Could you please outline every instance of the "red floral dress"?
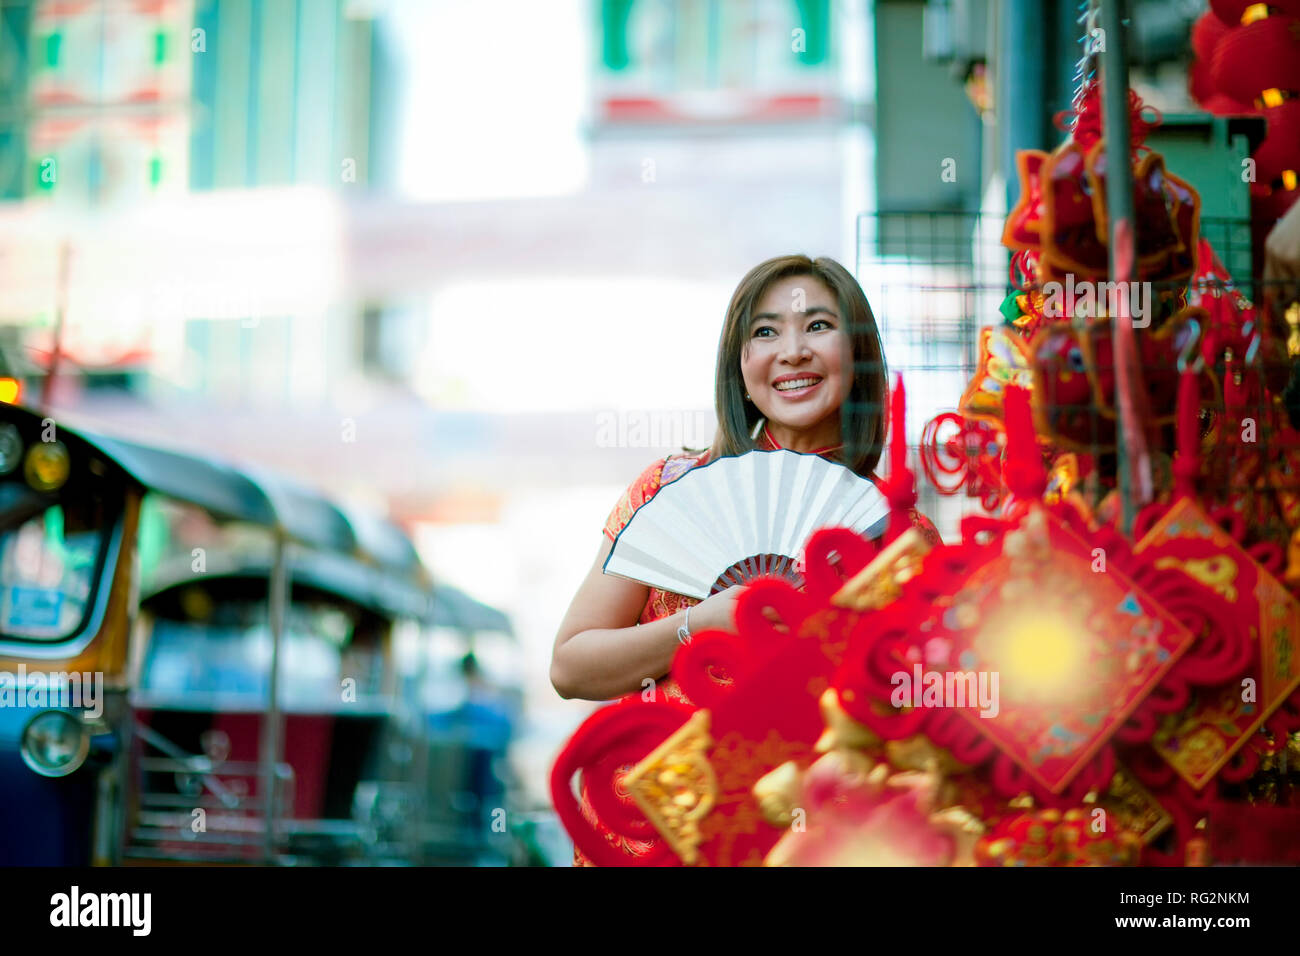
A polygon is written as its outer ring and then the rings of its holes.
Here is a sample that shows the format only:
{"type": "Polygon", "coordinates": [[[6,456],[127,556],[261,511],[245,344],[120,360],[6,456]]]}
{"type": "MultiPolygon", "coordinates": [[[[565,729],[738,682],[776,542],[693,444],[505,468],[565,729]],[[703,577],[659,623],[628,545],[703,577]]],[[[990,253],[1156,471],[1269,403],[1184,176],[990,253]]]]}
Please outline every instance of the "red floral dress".
{"type": "MultiPolygon", "coordinates": [[[[638,508],[653,498],[660,488],[695,467],[708,462],[708,451],[696,455],[675,455],[655,461],[634,480],[613,508],[605,524],[604,533],[613,542],[638,508]]],[[[699,603],[698,599],[651,587],[637,624],[647,624],[672,615],[685,608],[699,603]]],[[[610,842],[631,856],[641,856],[653,849],[654,843],[630,839],[611,832],[601,825],[590,807],[585,780],[581,786],[580,808],[586,820],[610,842]]],[[[917,510],[912,509],[911,522],[935,545],[941,544],[941,538],[931,522],[917,510]]],[[[692,704],[670,676],[665,676],[656,683],[655,691],[673,699],[692,704]]],[[[756,447],[762,450],[778,450],[782,447],[773,439],[765,426],[756,447]]],[[[574,866],[595,866],[576,846],[574,858],[574,866]]],[[[632,798],[619,782],[617,793],[621,799],[631,806],[632,798]]],[[[840,449],[842,444],[817,450],[816,454],[828,455],[840,449]]],[[[629,764],[619,769],[624,775],[633,767],[629,764]]],[[[878,480],[874,475],[868,477],[879,486],[878,480]]]]}

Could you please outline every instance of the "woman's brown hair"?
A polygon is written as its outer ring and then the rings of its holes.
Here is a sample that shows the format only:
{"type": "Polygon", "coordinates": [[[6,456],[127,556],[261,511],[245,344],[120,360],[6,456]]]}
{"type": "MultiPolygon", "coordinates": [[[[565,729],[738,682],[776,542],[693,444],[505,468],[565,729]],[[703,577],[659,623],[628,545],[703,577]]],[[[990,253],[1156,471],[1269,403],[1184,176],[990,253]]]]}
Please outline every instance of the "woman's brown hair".
{"type": "Polygon", "coordinates": [[[714,401],[719,426],[708,459],[740,455],[757,447],[750,435],[762,413],[746,398],[740,359],[747,340],[753,308],[773,283],[792,276],[809,276],[822,281],[838,300],[840,317],[849,338],[854,371],[852,388],[840,410],[843,446],[838,459],[856,473],[865,477],[874,472],[883,450],[886,428],[887,370],[878,328],[866,295],[852,275],[836,261],[825,257],[813,259],[803,255],[788,255],[767,260],[751,269],[737,286],[729,305],[719,343],[714,401]]]}

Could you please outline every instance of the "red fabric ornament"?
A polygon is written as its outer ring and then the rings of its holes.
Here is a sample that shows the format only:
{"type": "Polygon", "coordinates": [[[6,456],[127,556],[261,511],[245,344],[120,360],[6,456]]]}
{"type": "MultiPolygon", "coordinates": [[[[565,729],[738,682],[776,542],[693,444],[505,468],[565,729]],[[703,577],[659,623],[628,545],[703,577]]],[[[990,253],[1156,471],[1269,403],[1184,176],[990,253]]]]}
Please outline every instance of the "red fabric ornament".
{"type": "Polygon", "coordinates": [[[923,432],[920,453],[923,470],[930,483],[940,494],[951,495],[965,489],[968,496],[977,499],[985,510],[991,511],[996,508],[1002,494],[1000,474],[1001,444],[1001,431],[989,423],[950,412],[940,415],[928,422],[923,432]],[[941,439],[939,434],[947,425],[956,429],[941,439]]]}
{"type": "Polygon", "coordinates": [[[1252,5],[1252,0],[1209,0],[1210,14],[1214,15],[1226,28],[1235,27],[1240,23],[1242,16],[1246,9],[1252,5]]]}
{"type": "Polygon", "coordinates": [[[1284,172],[1297,170],[1297,140],[1291,115],[1300,92],[1300,1],[1285,0],[1267,5],[1236,0],[1211,4],[1215,16],[1205,15],[1197,22],[1192,39],[1197,58],[1190,71],[1188,87],[1205,109],[1221,115],[1262,113],[1269,118],[1268,134],[1253,155],[1260,167],[1252,186],[1252,231],[1255,244],[1260,246],[1275,223],[1296,199],[1300,192],[1286,188],[1290,179],[1278,179],[1284,172]]]}
{"type": "MultiPolygon", "coordinates": [[[[737,603],[736,633],[706,632],[677,654],[671,677],[693,704],[631,700],[592,715],[561,754],[551,783],[558,810],[580,850],[602,864],[751,864],[766,862],[954,862],[968,849],[982,863],[1074,865],[1132,862],[1140,830],[1144,864],[1193,866],[1212,860],[1246,806],[1224,799],[1259,781],[1300,723],[1300,603],[1282,585],[1283,552],[1259,530],[1280,520],[1300,528],[1300,438],[1276,420],[1267,361],[1280,344],[1199,237],[1199,197],[1151,154],[1136,163],[1137,265],[1143,278],[1195,275],[1190,307],[1171,295],[1134,341],[1146,373],[1152,423],[1175,424],[1179,446],[1169,495],[1140,510],[1131,540],[1115,528],[1116,509],[1094,511],[1065,492],[1094,465],[1088,455],[1052,458],[1054,445],[1074,441],[1091,453],[1113,440],[1116,405],[1110,321],[1077,298],[1052,317],[1039,287],[1066,267],[1107,268],[1104,160],[1092,89],[1074,119],[1072,139],[1052,154],[1021,158],[1022,197],[1006,224],[1016,282],[1026,293],[1004,307],[1011,324],[982,332],[980,367],[959,412],[933,421],[922,438],[922,466],[949,491],[967,490],[1003,515],[966,517],[960,542],[915,550],[907,529],[917,490],[907,465],[901,380],[891,398],[890,479],[881,483],[894,517],[883,550],[845,529],[820,530],[805,547],[805,591],[761,581],[737,603]],[[1123,781],[1142,793],[1133,833],[1111,823],[1105,836],[1092,832],[1088,807],[1123,781]],[[933,813],[939,780],[895,793],[880,786],[918,753],[943,766],[944,808],[965,808],[941,823],[933,813]],[[802,793],[796,806],[818,808],[818,821],[803,839],[772,820],[782,780],[802,793]],[[1226,501],[1198,501],[1203,470],[1225,472],[1226,501]],[[1255,406],[1268,450],[1233,431],[1255,406]],[[991,827],[978,842],[957,824],[964,812],[991,827]],[[585,815],[570,789],[579,773],[592,793],[585,815]],[[1224,409],[1203,438],[1200,412],[1222,399],[1224,409]],[[980,675],[999,675],[996,704],[980,690],[980,675]],[[1227,371],[1221,388],[1211,369],[1221,362],[1227,371]]],[[[1300,545],[1285,580],[1300,588],[1300,545]]]]}
{"type": "Polygon", "coordinates": [[[1300,90],[1300,61],[1295,57],[1299,41],[1296,32],[1297,19],[1293,17],[1269,17],[1244,26],[1238,26],[1228,31],[1216,45],[1212,63],[1212,74],[1215,87],[1221,93],[1239,101],[1252,102],[1265,90],[1272,88],[1291,91],[1300,90]]]}
{"type": "Polygon", "coordinates": [[[899,773],[882,782],[873,777],[867,769],[871,761],[854,761],[834,752],[816,761],[802,776],[801,812],[806,813],[806,830],[788,829],[772,852],[779,865],[810,866],[936,866],[948,864],[954,856],[954,839],[936,824],[932,816],[932,795],[921,775],[899,773]]]}
{"type": "MultiPolygon", "coordinates": [[[[1057,115],[1056,126],[1070,134],[1070,140],[1077,144],[1085,153],[1091,150],[1103,136],[1103,122],[1101,104],[1101,87],[1097,81],[1089,81],[1077,96],[1074,108],[1057,115]]],[[[1143,103],[1135,91],[1129,90],[1130,131],[1132,156],[1136,159],[1148,132],[1159,123],[1159,112],[1143,103]],[[1148,119],[1145,114],[1149,111],[1153,114],[1154,119],[1148,119]]]]}
{"type": "MultiPolygon", "coordinates": [[[[1277,106],[1261,111],[1267,122],[1267,135],[1251,156],[1256,163],[1254,188],[1260,192],[1284,187],[1277,183],[1287,171],[1300,173],[1300,99],[1291,99],[1277,106]]],[[[1300,57],[1300,42],[1296,42],[1294,55],[1300,57]]]]}
{"type": "Polygon", "coordinates": [[[1278,190],[1266,195],[1251,195],[1251,216],[1254,238],[1259,243],[1266,241],[1268,233],[1272,228],[1287,212],[1300,194],[1299,190],[1278,190]]]}
{"type": "Polygon", "coordinates": [[[1194,22],[1191,34],[1191,44],[1196,57],[1202,60],[1210,59],[1219,40],[1229,31],[1229,25],[1222,20],[1212,11],[1207,11],[1194,22]]]}
{"type": "MultiPolygon", "coordinates": [[[[870,628],[856,629],[834,682],[847,713],[887,740],[900,740],[922,732],[965,764],[987,765],[994,791],[1007,799],[1027,791],[1047,806],[1075,807],[1087,792],[1104,787],[1114,770],[1113,754],[1105,743],[1192,642],[1192,634],[1114,565],[1109,556],[1122,550],[1111,536],[1093,537],[1107,555],[1107,575],[1091,573],[1092,549],[1077,534],[1089,532],[1067,507],[1048,512],[1033,511],[1047,521],[1046,531],[1032,533],[1005,522],[972,521],[964,527],[964,543],[930,551],[898,601],[873,615],[870,628]],[[1133,611],[1143,644],[1131,643],[1129,671],[1113,671],[1120,683],[1074,706],[1058,691],[1046,709],[1003,697],[1002,713],[989,719],[963,708],[896,707],[891,699],[897,674],[919,665],[943,671],[949,661],[966,671],[986,662],[986,669],[1015,675],[1014,641],[1016,608],[1028,606],[1040,613],[1051,604],[1053,588],[1033,575],[1078,560],[1084,575],[1069,586],[1086,588],[1062,597],[1074,610],[1058,619],[1069,653],[1099,653],[1093,664],[1078,666],[1095,680],[1116,662],[1101,646],[1111,640],[1127,641],[1124,620],[1133,611]],[[988,603],[1014,581],[1033,590],[1034,602],[988,603]],[[1118,617],[1104,628],[1099,622],[1109,619],[1107,588],[1122,589],[1124,598],[1112,606],[1118,617]],[[1080,611],[1077,602],[1098,586],[1089,612],[1080,611]],[[992,531],[995,540],[979,545],[976,535],[992,531]],[[1104,708],[1109,716],[1090,712],[1094,705],[1104,708]],[[1095,625],[1102,630],[1089,636],[1084,630],[1095,625]],[[1141,655],[1152,655],[1149,673],[1141,655]]],[[[1168,597],[1179,595],[1179,582],[1166,574],[1157,582],[1168,597]]]]}
{"type": "MultiPolygon", "coordinates": [[[[1254,0],[1210,0],[1210,11],[1227,26],[1236,26],[1240,24],[1248,11],[1262,6],[1254,0]]],[[[1300,16],[1300,2],[1296,0],[1273,0],[1267,4],[1267,15],[1272,16],[1277,15],[1300,16]]]]}
{"type": "Polygon", "coordinates": [[[1051,154],[1038,150],[1023,150],[1017,152],[1016,159],[1018,176],[1023,192],[1006,220],[1002,240],[1003,244],[1009,248],[1019,250],[1037,250],[1041,241],[1042,169],[1051,154]]]}
{"type": "Polygon", "coordinates": [[[1040,500],[1046,488],[1047,478],[1039,453],[1030,408],[1029,393],[1023,388],[1012,386],[1006,390],[1006,405],[1007,451],[1003,469],[1004,483],[1011,494],[1013,503],[1040,500]]]}
{"type": "MultiPolygon", "coordinates": [[[[1151,744],[1192,785],[1199,789],[1219,773],[1280,704],[1300,686],[1300,668],[1288,663],[1300,659],[1300,605],[1284,587],[1203,513],[1191,498],[1182,498],[1134,548],[1152,567],[1176,569],[1197,586],[1196,604],[1201,605],[1203,625],[1194,651],[1185,656],[1166,682],[1164,697],[1134,718],[1146,737],[1149,722],[1159,722],[1151,744]],[[1242,693],[1245,679],[1249,679],[1249,693],[1242,693]]],[[[1181,613],[1185,621],[1193,611],[1189,607],[1181,613]]]]}
{"type": "Polygon", "coordinates": [[[1141,840],[1137,835],[1118,826],[1095,830],[1092,825],[1098,818],[1078,808],[1063,812],[1053,809],[1026,812],[1002,818],[977,843],[975,854],[980,866],[1104,866],[1131,865],[1137,861],[1141,850],[1141,840]]]}
{"type": "MultiPolygon", "coordinates": [[[[1031,282],[1040,288],[1053,281],[1085,282],[1106,279],[1109,267],[1109,229],[1105,203],[1106,159],[1101,131],[1100,100],[1097,84],[1090,84],[1081,98],[1068,139],[1049,155],[1033,150],[1016,156],[1022,191],[1004,226],[1003,241],[1009,248],[1033,255],[1031,282]]],[[[1194,255],[1199,231],[1199,196],[1189,184],[1165,170],[1162,157],[1142,144],[1154,122],[1144,118],[1145,105],[1131,92],[1131,128],[1134,171],[1137,271],[1139,279],[1171,281],[1189,276],[1195,267],[1194,255]]],[[[1069,311],[1057,318],[1071,318],[1069,311]]]]}
{"type": "Polygon", "coordinates": [[[1217,865],[1300,865],[1300,807],[1258,806],[1216,802],[1209,812],[1210,855],[1217,865]]]}
{"type": "Polygon", "coordinates": [[[891,507],[890,523],[885,538],[886,545],[912,526],[909,515],[917,499],[914,476],[907,464],[908,449],[905,428],[906,418],[905,414],[906,400],[902,378],[899,374],[891,396],[890,411],[890,472],[883,489],[891,507]]]}
{"type": "Polygon", "coordinates": [[[1218,87],[1213,74],[1214,55],[1218,44],[1231,28],[1211,11],[1207,11],[1194,23],[1191,39],[1195,57],[1189,71],[1189,89],[1194,99],[1206,110],[1217,115],[1237,115],[1253,113],[1256,108],[1251,100],[1237,100],[1226,94],[1218,87]]]}
{"type": "MultiPolygon", "coordinates": [[[[562,821],[580,852],[600,866],[677,864],[682,861],[680,833],[669,841],[662,821],[651,821],[638,803],[631,770],[700,713],[708,714],[707,745],[702,744],[698,764],[720,768],[710,798],[712,808],[693,843],[692,861],[724,865],[759,862],[781,835],[767,826],[738,836],[729,820],[751,820],[759,814],[751,789],[757,779],[790,759],[806,767],[824,724],[817,703],[848,642],[847,628],[859,619],[775,579],[752,584],[737,602],[736,633],[702,631],[674,657],[672,678],[696,706],[660,698],[649,702],[635,696],[595,712],[571,737],[552,770],[552,798],[562,821]],[[585,817],[572,791],[572,781],[581,774],[598,827],[585,817]],[[775,608],[784,624],[777,628],[764,614],[767,607],[775,608]],[[640,855],[627,854],[621,846],[626,841],[639,841],[640,855]],[[730,678],[724,684],[715,678],[721,672],[730,678]]],[[[846,529],[828,529],[806,548],[807,577],[817,593],[825,594],[825,583],[840,572],[826,562],[851,569],[874,553],[874,545],[846,529]]]]}
{"type": "Polygon", "coordinates": [[[600,709],[587,719],[567,742],[552,768],[551,797],[559,818],[580,851],[599,866],[641,865],[675,865],[678,861],[669,846],[654,840],[656,834],[650,822],[635,808],[615,798],[628,769],[685,722],[694,709],[664,697],[653,703],[632,697],[600,709]],[[575,776],[580,773],[586,786],[591,810],[606,830],[597,829],[584,815],[572,789],[575,776]],[[627,840],[641,843],[642,855],[630,856],[620,845],[627,840]]]}

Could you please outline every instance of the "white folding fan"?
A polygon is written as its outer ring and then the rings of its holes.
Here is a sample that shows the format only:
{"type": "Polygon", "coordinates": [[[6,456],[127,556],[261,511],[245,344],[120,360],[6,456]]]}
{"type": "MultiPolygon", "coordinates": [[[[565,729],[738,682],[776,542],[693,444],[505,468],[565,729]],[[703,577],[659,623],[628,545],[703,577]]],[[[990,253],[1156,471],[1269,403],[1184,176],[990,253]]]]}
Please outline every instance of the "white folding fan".
{"type": "Polygon", "coordinates": [[[778,575],[802,584],[794,563],[811,534],[824,527],[846,527],[872,538],[884,531],[889,517],[889,504],[874,484],[845,467],[813,454],[755,450],[739,456],[722,458],[690,470],[661,488],[655,496],[636,511],[616,539],[603,571],[666,590],[701,599],[735,584],[743,584],[759,576],[778,575]]]}

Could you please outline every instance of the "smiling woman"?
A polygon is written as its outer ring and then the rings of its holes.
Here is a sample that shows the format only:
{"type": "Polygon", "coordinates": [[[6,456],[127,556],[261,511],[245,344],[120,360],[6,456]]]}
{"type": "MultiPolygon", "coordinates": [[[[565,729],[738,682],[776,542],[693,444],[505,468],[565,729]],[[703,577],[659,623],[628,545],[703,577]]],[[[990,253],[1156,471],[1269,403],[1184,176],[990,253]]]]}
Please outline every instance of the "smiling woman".
{"type": "MultiPolygon", "coordinates": [[[[759,264],[743,278],[731,298],[719,344],[715,386],[718,431],[709,450],[657,459],[633,482],[610,513],[595,562],[575,596],[556,636],[551,667],[551,682],[562,697],[604,701],[635,693],[660,694],[690,703],[668,675],[676,649],[696,631],[733,628],[734,606],[742,587],[731,587],[700,601],[602,572],[614,540],[635,511],[669,482],[707,461],[753,451],[785,449],[822,455],[873,481],[885,440],[886,366],[874,317],[860,285],[839,263],[827,258],[783,256],[759,264]]],[[[641,855],[653,846],[607,835],[629,854],[641,855]]],[[[913,510],[912,522],[936,544],[939,537],[928,520],[913,510]]],[[[583,811],[599,827],[590,810],[584,783],[583,811]]],[[[588,863],[575,851],[575,864],[588,863]]]]}
{"type": "Polygon", "coordinates": [[[788,256],[769,260],[752,269],[733,294],[721,338],[716,372],[715,401],[719,415],[719,432],[710,451],[713,457],[740,454],[757,446],[760,431],[765,431],[769,445],[807,452],[838,451],[836,458],[867,478],[879,460],[885,437],[886,366],[874,317],[859,284],[840,264],[831,259],[788,256]]]}

